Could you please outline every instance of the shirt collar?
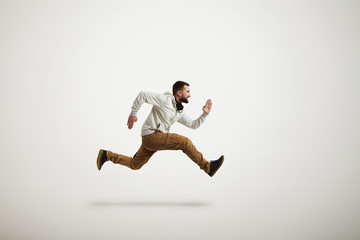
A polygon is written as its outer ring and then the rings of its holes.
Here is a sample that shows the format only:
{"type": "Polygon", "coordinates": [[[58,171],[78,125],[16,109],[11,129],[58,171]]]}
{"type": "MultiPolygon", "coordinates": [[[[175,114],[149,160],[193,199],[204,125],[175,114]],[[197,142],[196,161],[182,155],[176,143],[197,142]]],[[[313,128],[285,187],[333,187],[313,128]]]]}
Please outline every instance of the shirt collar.
{"type": "Polygon", "coordinates": [[[172,101],[174,106],[177,111],[182,112],[182,111],[184,108],[184,106],[176,100],[175,96],[173,94],[172,97],[172,101]]]}

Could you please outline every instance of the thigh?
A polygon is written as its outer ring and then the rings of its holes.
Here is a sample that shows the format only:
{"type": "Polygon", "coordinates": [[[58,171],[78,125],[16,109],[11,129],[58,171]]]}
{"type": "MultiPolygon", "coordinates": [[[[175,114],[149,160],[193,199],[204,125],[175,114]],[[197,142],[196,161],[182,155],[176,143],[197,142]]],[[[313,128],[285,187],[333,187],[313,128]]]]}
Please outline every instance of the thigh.
{"type": "Polygon", "coordinates": [[[145,138],[143,143],[145,148],[152,151],[165,150],[179,150],[183,148],[183,147],[188,144],[192,142],[187,138],[178,134],[170,133],[163,133],[159,132],[149,135],[146,139],[145,138]]]}

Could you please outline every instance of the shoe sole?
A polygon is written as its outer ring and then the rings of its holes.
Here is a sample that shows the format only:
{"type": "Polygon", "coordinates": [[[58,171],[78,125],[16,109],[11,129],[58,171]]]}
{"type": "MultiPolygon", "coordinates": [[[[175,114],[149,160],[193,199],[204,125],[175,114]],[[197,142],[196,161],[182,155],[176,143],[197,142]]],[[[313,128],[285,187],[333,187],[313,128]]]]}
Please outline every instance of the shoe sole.
{"type": "Polygon", "coordinates": [[[212,177],[213,177],[218,170],[219,170],[222,165],[224,161],[224,156],[222,156],[222,160],[220,165],[219,166],[212,175],[209,176],[212,177]]]}
{"type": "Polygon", "coordinates": [[[100,148],[99,153],[97,159],[97,167],[99,171],[101,168],[100,163],[101,165],[101,161],[104,151],[101,149],[100,148]]]}

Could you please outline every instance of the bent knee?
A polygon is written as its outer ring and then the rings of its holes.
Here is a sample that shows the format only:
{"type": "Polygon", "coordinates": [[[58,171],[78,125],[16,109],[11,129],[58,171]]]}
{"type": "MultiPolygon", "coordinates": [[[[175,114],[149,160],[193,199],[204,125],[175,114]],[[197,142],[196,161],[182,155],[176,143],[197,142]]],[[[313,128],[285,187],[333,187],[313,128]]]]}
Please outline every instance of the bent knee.
{"type": "Polygon", "coordinates": [[[142,165],[136,165],[131,163],[130,166],[131,169],[133,170],[137,170],[141,169],[142,165]]]}
{"type": "Polygon", "coordinates": [[[185,149],[193,146],[193,144],[191,140],[189,138],[185,137],[183,139],[183,148],[185,148],[185,149]]]}

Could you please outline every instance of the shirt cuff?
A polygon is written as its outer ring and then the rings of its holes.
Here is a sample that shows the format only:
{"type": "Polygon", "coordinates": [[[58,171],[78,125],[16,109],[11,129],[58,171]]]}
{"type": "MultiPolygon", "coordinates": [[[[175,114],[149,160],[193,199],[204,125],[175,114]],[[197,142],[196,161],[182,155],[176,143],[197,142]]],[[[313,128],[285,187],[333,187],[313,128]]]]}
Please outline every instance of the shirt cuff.
{"type": "Polygon", "coordinates": [[[137,111],[132,110],[130,114],[132,116],[137,116],[137,111]]]}
{"type": "Polygon", "coordinates": [[[208,113],[207,115],[204,111],[201,116],[202,117],[205,119],[208,115],[208,113]]]}

